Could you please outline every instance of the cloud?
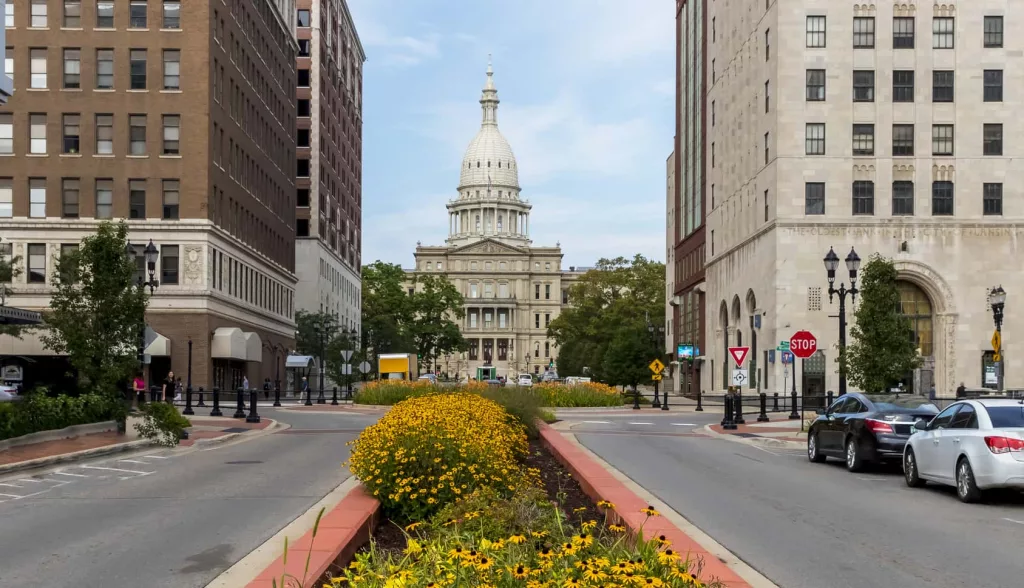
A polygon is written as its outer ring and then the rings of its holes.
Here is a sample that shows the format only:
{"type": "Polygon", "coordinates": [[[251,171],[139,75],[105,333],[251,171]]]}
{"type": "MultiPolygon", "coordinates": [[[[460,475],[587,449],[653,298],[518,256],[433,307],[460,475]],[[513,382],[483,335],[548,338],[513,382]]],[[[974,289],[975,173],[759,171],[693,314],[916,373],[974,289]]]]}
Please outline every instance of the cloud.
{"type": "Polygon", "coordinates": [[[422,32],[418,34],[400,33],[381,24],[378,11],[386,12],[386,8],[378,0],[377,6],[358,0],[350,3],[360,40],[368,54],[368,58],[385,66],[413,66],[425,61],[440,58],[442,36],[432,31],[422,32]]]}

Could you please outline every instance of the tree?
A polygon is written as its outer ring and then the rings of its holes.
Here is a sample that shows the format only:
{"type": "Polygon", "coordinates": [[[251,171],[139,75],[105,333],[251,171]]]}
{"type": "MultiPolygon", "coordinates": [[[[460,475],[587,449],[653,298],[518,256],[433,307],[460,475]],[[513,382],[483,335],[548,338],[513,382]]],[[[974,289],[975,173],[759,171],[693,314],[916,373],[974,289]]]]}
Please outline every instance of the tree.
{"type": "Polygon", "coordinates": [[[418,286],[411,298],[412,319],[410,327],[410,332],[415,342],[417,353],[433,366],[440,355],[464,350],[467,344],[454,318],[461,319],[465,316],[464,299],[452,283],[444,275],[421,275],[416,278],[415,282],[418,286]]]}
{"type": "Polygon", "coordinates": [[[400,265],[378,261],[362,267],[362,340],[364,347],[371,351],[373,358],[382,353],[401,352],[411,352],[415,350],[415,344],[409,336],[407,329],[412,322],[412,298],[406,294],[405,284],[406,276],[400,265]]]}
{"type": "Polygon", "coordinates": [[[331,381],[340,384],[346,380],[342,374],[344,362],[342,354],[343,350],[356,349],[357,333],[341,328],[335,314],[330,312],[320,311],[315,313],[299,310],[296,314],[296,352],[316,358],[318,366],[322,366],[324,373],[331,381]]]}
{"type": "Polygon", "coordinates": [[[623,330],[606,346],[600,372],[602,380],[613,386],[625,385],[635,387],[641,383],[651,382],[651,374],[648,367],[652,356],[652,345],[646,326],[642,329],[636,328],[623,330]]]}
{"type": "Polygon", "coordinates": [[[551,322],[548,333],[559,347],[559,374],[563,376],[583,375],[583,367],[589,367],[591,376],[603,381],[618,380],[619,376],[609,373],[608,369],[620,369],[619,361],[607,362],[612,344],[616,342],[620,352],[638,345],[635,333],[642,333],[645,338],[646,360],[640,363],[644,370],[651,360],[662,355],[659,345],[651,343],[647,329],[648,324],[657,327],[665,323],[664,264],[637,255],[631,260],[621,257],[614,259],[600,259],[596,268],[582,275],[569,290],[569,307],[551,322]],[[619,339],[630,341],[628,345],[619,339]]]}
{"type": "Polygon", "coordinates": [[[96,233],[83,239],[78,249],[64,252],[57,261],[52,277],[55,288],[51,298],[50,309],[44,312],[45,329],[41,335],[44,346],[58,354],[66,355],[72,366],[76,368],[83,388],[94,392],[121,396],[116,385],[138,371],[137,347],[144,327],[144,316],[148,301],[148,293],[135,285],[136,261],[126,254],[128,229],[125,223],[103,222],[96,233]]]}
{"type": "Polygon", "coordinates": [[[855,322],[850,331],[852,341],[840,354],[839,361],[843,363],[850,382],[858,388],[868,393],[881,393],[900,381],[911,371],[921,365],[909,319],[900,311],[900,294],[897,287],[897,272],[892,262],[876,254],[862,267],[858,306],[855,312],[855,322]]]}
{"type": "MultiPolygon", "coordinates": [[[[13,279],[22,273],[20,266],[20,257],[15,257],[7,258],[2,254],[0,254],[0,306],[5,305],[7,299],[11,294],[11,290],[9,286],[13,279]]],[[[26,327],[19,325],[8,325],[0,324],[0,335],[8,335],[19,338],[26,327]]]]}

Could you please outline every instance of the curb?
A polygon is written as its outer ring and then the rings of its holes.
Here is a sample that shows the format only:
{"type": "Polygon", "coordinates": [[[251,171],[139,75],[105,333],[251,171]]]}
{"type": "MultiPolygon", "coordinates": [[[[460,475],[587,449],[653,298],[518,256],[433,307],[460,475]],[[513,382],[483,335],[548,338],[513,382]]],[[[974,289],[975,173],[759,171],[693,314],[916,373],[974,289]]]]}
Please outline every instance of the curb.
{"type": "Polygon", "coordinates": [[[0,441],[0,451],[33,444],[61,440],[93,434],[115,431],[117,427],[116,421],[101,421],[103,422],[76,425],[54,430],[42,431],[0,441]]]}
{"type": "Polygon", "coordinates": [[[723,434],[712,429],[712,425],[706,425],[702,428],[708,436],[738,443],[755,446],[762,445],[768,445],[783,449],[805,449],[805,444],[798,442],[767,437],[749,438],[739,437],[732,434],[723,434]]]}
{"type": "Polygon", "coordinates": [[[143,448],[154,444],[149,440],[138,440],[70,453],[38,458],[10,464],[0,465],[0,475],[46,467],[62,463],[79,461],[85,459],[104,456],[143,448]]]}
{"type": "Polygon", "coordinates": [[[286,430],[292,427],[274,419],[267,419],[270,423],[267,427],[260,429],[252,429],[243,433],[230,433],[212,438],[198,439],[188,449],[194,448],[199,449],[207,449],[211,446],[216,446],[240,438],[252,438],[269,434],[282,430],[286,430]]]}
{"type": "MultiPolygon", "coordinates": [[[[624,525],[634,534],[641,531],[648,536],[664,535],[672,541],[673,548],[680,553],[685,552],[703,561],[701,576],[719,579],[727,588],[754,588],[754,585],[742,578],[722,559],[666,518],[649,519],[639,511],[650,504],[627,486],[580,446],[576,445],[560,432],[542,423],[540,427],[541,438],[545,446],[577,479],[585,493],[596,502],[602,500],[616,504],[615,513],[624,525]]],[[[759,581],[758,586],[771,586],[759,581]]]]}

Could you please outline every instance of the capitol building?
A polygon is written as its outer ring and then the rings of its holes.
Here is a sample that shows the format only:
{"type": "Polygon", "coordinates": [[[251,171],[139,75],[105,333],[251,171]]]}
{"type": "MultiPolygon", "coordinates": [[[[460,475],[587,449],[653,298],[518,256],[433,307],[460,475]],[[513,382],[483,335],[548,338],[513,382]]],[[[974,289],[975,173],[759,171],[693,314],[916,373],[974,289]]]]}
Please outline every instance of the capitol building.
{"type": "Polygon", "coordinates": [[[478,379],[511,378],[524,373],[538,375],[554,368],[557,352],[554,341],[547,336],[548,325],[568,303],[569,287],[585,270],[575,267],[564,270],[561,265],[563,255],[560,246],[534,246],[531,238],[530,215],[533,205],[522,197],[518,165],[511,146],[499,130],[497,116],[499,101],[493,77],[493,68],[489,65],[481,99],[482,117],[480,129],[467,148],[461,164],[460,179],[456,196],[447,203],[448,237],[444,245],[416,245],[415,268],[407,271],[409,289],[413,288],[415,276],[435,273],[445,275],[465,297],[465,317],[459,322],[462,333],[469,343],[469,351],[437,358],[436,370],[451,377],[478,379]]]}

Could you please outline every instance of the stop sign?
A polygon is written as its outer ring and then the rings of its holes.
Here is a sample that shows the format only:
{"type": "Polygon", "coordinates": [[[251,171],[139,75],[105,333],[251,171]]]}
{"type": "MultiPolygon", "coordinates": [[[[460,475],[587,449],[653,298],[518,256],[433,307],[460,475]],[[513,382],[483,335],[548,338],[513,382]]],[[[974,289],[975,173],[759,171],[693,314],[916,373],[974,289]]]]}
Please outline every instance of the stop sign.
{"type": "Polygon", "coordinates": [[[790,340],[790,351],[797,357],[804,359],[808,358],[816,352],[817,348],[817,341],[813,334],[808,331],[802,330],[795,333],[790,340]]]}

